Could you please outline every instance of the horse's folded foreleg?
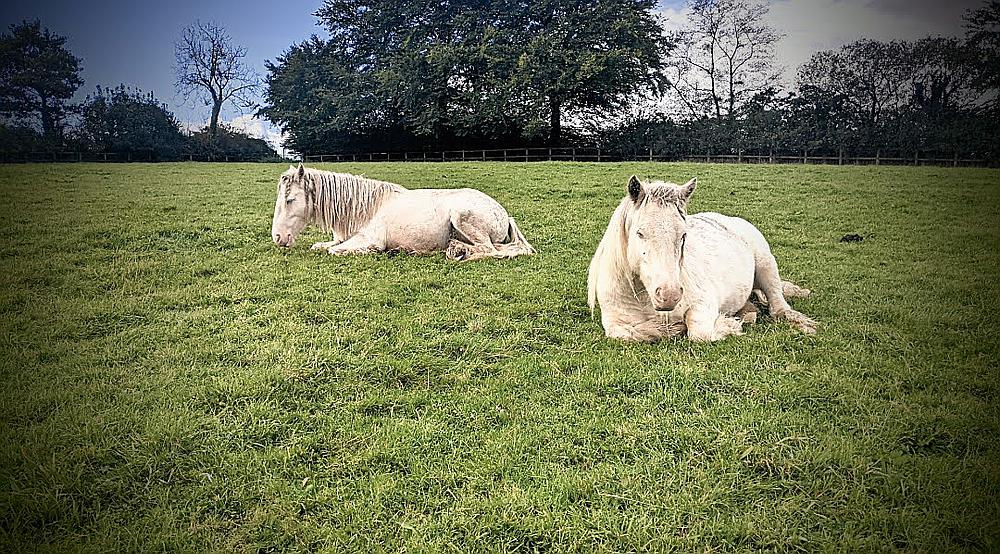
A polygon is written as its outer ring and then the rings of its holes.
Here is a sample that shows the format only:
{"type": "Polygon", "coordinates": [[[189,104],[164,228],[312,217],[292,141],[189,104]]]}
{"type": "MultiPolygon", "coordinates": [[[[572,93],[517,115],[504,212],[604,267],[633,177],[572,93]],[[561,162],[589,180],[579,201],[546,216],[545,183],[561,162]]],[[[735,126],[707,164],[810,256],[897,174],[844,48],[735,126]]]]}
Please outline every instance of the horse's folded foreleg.
{"type": "Polygon", "coordinates": [[[340,240],[334,239],[336,240],[323,242],[318,242],[312,245],[310,249],[313,250],[326,250],[337,245],[341,244],[344,240],[340,240]]]}
{"type": "Polygon", "coordinates": [[[327,252],[332,255],[357,255],[381,252],[385,250],[385,245],[360,234],[354,236],[343,242],[327,248],[327,252]]]}
{"type": "Polygon", "coordinates": [[[716,306],[700,305],[691,308],[685,315],[688,337],[694,342],[712,342],[724,339],[729,336],[742,334],[742,320],[720,314],[716,306]]]}

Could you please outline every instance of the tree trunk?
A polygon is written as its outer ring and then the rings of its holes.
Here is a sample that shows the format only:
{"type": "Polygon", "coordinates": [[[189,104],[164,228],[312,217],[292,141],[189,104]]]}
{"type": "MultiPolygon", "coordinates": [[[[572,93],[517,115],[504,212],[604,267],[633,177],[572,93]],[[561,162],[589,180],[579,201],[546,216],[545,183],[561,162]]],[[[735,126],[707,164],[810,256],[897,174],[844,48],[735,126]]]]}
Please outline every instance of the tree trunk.
{"type": "Polygon", "coordinates": [[[43,135],[46,139],[53,139],[55,136],[55,121],[48,103],[48,99],[45,95],[40,95],[40,104],[39,108],[43,135]]]}
{"type": "Polygon", "coordinates": [[[222,107],[222,102],[218,101],[214,101],[211,115],[209,131],[210,131],[210,136],[214,137],[217,136],[219,115],[222,107]]]}
{"type": "Polygon", "coordinates": [[[550,99],[550,144],[553,146],[559,146],[561,142],[561,115],[560,111],[561,107],[559,101],[555,99],[550,99]]]}

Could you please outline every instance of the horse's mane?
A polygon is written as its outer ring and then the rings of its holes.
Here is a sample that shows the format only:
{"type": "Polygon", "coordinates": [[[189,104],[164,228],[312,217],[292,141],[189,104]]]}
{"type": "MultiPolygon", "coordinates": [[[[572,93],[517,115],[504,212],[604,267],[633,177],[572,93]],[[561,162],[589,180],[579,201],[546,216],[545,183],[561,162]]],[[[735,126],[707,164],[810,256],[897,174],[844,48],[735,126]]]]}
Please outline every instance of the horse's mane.
{"type": "Polygon", "coordinates": [[[371,220],[387,196],[392,193],[407,190],[398,184],[371,179],[357,175],[306,168],[301,183],[305,192],[309,209],[313,222],[325,232],[335,232],[344,237],[349,237],[371,220]]]}
{"type": "Polygon", "coordinates": [[[588,274],[588,304],[592,313],[596,304],[598,284],[602,282],[620,282],[625,279],[631,280],[631,272],[627,260],[627,244],[626,221],[628,214],[635,211],[635,205],[629,197],[624,197],[614,212],[602,239],[591,262],[588,274]]]}
{"type": "MultiPolygon", "coordinates": [[[[627,232],[631,216],[640,208],[629,196],[625,196],[621,201],[611,217],[608,226],[591,263],[588,274],[588,304],[592,313],[597,301],[597,290],[600,283],[614,283],[620,286],[627,285],[635,295],[633,272],[628,262],[628,237],[627,232]]],[[[646,185],[641,203],[656,202],[662,205],[669,204],[676,205],[683,218],[685,206],[679,192],[680,188],[675,184],[656,181],[646,185]]]]}

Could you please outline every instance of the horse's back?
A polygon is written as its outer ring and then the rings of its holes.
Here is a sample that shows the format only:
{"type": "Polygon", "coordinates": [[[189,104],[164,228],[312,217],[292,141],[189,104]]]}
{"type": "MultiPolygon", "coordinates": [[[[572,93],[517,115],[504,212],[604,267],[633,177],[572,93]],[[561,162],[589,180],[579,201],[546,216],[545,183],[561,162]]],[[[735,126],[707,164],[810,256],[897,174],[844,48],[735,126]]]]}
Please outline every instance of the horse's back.
{"type": "Polygon", "coordinates": [[[693,217],[698,218],[702,218],[720,225],[730,232],[744,241],[749,245],[755,254],[755,256],[761,253],[770,253],[770,249],[766,239],[760,231],[751,223],[743,218],[725,215],[714,212],[700,212],[693,217]]]}
{"type": "Polygon", "coordinates": [[[379,215],[380,224],[386,229],[391,243],[404,250],[420,250],[427,251],[444,249],[451,238],[452,225],[455,219],[473,221],[480,225],[494,243],[502,242],[508,238],[509,216],[505,209],[494,199],[479,190],[464,188],[460,189],[408,189],[401,192],[385,205],[379,215]]]}

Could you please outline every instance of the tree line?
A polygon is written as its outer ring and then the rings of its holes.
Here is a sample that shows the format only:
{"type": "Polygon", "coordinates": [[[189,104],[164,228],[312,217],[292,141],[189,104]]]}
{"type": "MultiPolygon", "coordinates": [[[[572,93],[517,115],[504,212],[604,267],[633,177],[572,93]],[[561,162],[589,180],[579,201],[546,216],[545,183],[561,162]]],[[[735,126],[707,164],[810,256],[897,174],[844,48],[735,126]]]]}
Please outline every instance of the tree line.
{"type": "Polygon", "coordinates": [[[966,35],[960,38],[934,36],[915,41],[860,40],[837,49],[815,53],[797,72],[793,86],[783,88],[774,51],[782,33],[766,24],[768,5],[760,0],[694,0],[682,28],[667,34],[655,17],[653,0],[463,0],[430,4],[416,0],[327,0],[316,13],[329,38],[310,37],[267,64],[265,105],[260,112],[286,130],[289,147],[305,154],[574,145],[597,146],[622,156],[807,152],[815,155],[882,156],[945,155],[1000,160],[999,124],[1000,1],[992,0],[965,15],[966,35]]]}
{"type": "Polygon", "coordinates": [[[244,63],[246,49],[234,43],[221,25],[197,22],[184,30],[175,46],[176,89],[187,98],[203,101],[212,110],[207,127],[188,136],[173,114],[150,93],[122,86],[99,87],[78,105],[70,101],[82,84],[80,61],[66,47],[66,40],[32,21],[12,26],[0,39],[0,151],[72,150],[155,153],[157,160],[193,156],[262,158],[276,155],[269,146],[219,122],[224,104],[252,110],[283,128],[288,148],[302,154],[420,151],[551,146],[596,146],[611,156],[673,158],[694,155],[807,153],[814,156],[952,157],[977,158],[1000,163],[1000,0],[991,0],[964,15],[965,35],[906,41],[859,40],[836,49],[818,52],[797,70],[793,84],[783,83],[774,52],[782,33],[767,24],[768,3],[763,0],[691,0],[686,21],[674,32],[666,32],[655,11],[656,0],[457,0],[428,3],[421,0],[326,0],[314,14],[328,33],[293,45],[266,66],[262,77],[244,63]]]}
{"type": "Polygon", "coordinates": [[[230,101],[246,106],[247,92],[260,83],[241,62],[246,50],[232,45],[228,35],[218,26],[199,22],[187,28],[176,46],[178,90],[189,97],[204,97],[212,107],[211,123],[203,129],[185,134],[175,115],[151,93],[122,85],[115,87],[96,86],[94,92],[78,103],[70,102],[82,84],[81,61],[66,48],[66,38],[50,32],[38,20],[10,26],[9,31],[0,37],[0,152],[8,154],[67,151],[111,153],[149,160],[214,159],[231,158],[249,160],[276,158],[275,150],[264,141],[218,122],[222,104],[230,101]]]}

